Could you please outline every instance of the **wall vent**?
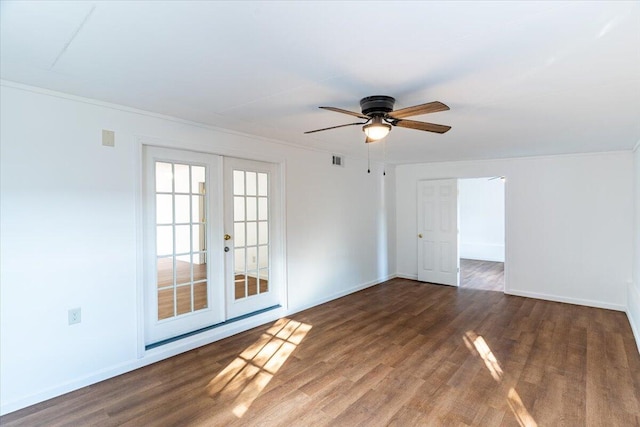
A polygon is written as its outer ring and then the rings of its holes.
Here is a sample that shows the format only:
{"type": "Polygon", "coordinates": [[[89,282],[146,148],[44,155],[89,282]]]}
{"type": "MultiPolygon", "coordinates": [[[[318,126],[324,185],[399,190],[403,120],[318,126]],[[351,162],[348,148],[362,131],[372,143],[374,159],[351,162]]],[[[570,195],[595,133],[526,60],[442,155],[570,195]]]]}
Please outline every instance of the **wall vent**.
{"type": "Polygon", "coordinates": [[[337,155],[333,155],[332,158],[332,164],[335,166],[344,166],[344,160],[342,156],[337,155]]]}

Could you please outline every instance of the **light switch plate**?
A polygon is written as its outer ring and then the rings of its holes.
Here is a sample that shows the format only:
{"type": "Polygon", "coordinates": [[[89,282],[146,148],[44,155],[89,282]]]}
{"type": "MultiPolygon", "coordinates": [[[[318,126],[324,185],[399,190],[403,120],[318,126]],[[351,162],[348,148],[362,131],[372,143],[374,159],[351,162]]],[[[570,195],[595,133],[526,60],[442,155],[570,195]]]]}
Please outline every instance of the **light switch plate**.
{"type": "Polygon", "coordinates": [[[102,132],[102,145],[105,146],[114,147],[115,145],[115,132],[113,131],[103,129],[102,132]]]}

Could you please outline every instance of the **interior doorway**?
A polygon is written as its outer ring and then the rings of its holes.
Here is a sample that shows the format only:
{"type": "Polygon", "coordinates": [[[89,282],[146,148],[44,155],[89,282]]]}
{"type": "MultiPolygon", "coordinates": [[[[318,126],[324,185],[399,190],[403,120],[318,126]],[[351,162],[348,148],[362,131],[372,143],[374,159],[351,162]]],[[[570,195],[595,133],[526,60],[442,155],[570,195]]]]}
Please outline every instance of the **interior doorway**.
{"type": "Polygon", "coordinates": [[[460,287],[462,288],[504,292],[505,286],[504,272],[505,252],[505,177],[485,177],[484,178],[460,179],[458,183],[459,189],[459,227],[460,287]]]}

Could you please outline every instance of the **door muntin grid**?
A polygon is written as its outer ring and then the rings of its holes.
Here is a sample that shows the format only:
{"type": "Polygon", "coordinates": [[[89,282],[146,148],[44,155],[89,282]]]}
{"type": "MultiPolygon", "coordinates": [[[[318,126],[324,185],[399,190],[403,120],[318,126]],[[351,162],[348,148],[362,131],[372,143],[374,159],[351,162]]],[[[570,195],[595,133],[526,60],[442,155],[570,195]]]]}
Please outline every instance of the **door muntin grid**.
{"type": "Polygon", "coordinates": [[[269,221],[269,201],[269,174],[264,172],[245,170],[233,169],[233,214],[234,240],[233,276],[234,284],[233,293],[235,301],[270,292],[269,280],[270,272],[269,254],[270,250],[269,221]]]}
{"type": "Polygon", "coordinates": [[[209,306],[207,273],[208,257],[206,237],[207,217],[206,167],[194,164],[165,161],[155,161],[156,253],[157,315],[158,321],[167,320],[205,309],[209,306]]]}

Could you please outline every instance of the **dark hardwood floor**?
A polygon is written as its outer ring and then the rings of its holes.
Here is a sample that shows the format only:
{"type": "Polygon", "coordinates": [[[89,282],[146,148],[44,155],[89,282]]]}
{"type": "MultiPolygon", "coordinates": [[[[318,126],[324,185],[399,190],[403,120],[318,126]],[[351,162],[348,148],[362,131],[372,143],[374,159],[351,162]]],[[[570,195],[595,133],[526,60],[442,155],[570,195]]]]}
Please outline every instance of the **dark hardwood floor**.
{"type": "Polygon", "coordinates": [[[8,415],[0,420],[3,426],[116,425],[139,426],[408,426],[439,425],[518,426],[640,426],[640,357],[625,313],[512,296],[501,293],[419,283],[399,278],[385,283],[175,357],[8,415]]]}
{"type": "Polygon", "coordinates": [[[499,262],[485,261],[460,258],[460,287],[473,289],[495,291],[504,292],[504,262],[499,262]]]}

